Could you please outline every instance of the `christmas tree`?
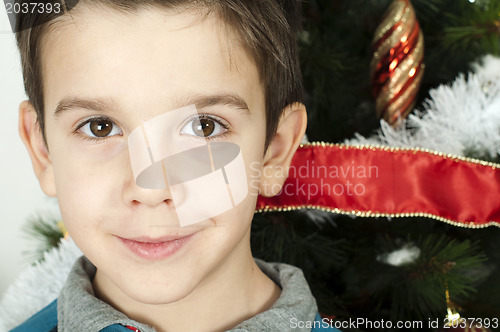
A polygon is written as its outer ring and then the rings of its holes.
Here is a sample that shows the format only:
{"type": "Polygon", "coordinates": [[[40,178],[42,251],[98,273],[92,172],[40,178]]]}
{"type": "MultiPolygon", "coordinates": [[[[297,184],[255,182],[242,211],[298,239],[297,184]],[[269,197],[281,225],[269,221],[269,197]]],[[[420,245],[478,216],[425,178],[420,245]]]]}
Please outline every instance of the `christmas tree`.
{"type": "MultiPolygon", "coordinates": [[[[496,60],[485,55],[500,56],[500,0],[411,0],[423,39],[423,61],[421,81],[414,87],[407,86],[415,94],[410,103],[415,109],[407,120],[399,120],[393,127],[380,121],[375,100],[382,90],[374,90],[373,65],[376,40],[375,33],[393,0],[311,0],[303,3],[303,30],[298,37],[309,119],[307,135],[310,142],[320,141],[353,145],[367,144],[429,149],[463,158],[475,158],[489,167],[497,167],[500,157],[500,80],[490,81],[496,60]]],[[[365,214],[361,217],[318,210],[270,210],[255,214],[252,231],[253,256],[270,261],[286,262],[301,267],[316,298],[321,313],[339,323],[362,319],[376,324],[338,325],[344,330],[397,330],[393,324],[375,325],[379,322],[422,322],[422,325],[405,327],[422,330],[438,330],[444,328],[445,316],[451,323],[458,313],[463,317],[480,319],[486,329],[498,330],[500,310],[500,229],[498,223],[466,224],[413,215],[392,217],[365,214]]],[[[56,245],[65,232],[55,221],[38,218],[29,224],[28,230],[43,240],[42,252],[56,245]]],[[[498,192],[483,192],[488,197],[498,196],[498,192]]],[[[477,322],[468,321],[469,328],[479,327],[477,322]]]]}
{"type": "MultiPolygon", "coordinates": [[[[304,31],[300,36],[302,69],[306,88],[309,119],[307,134],[310,141],[356,144],[371,144],[426,148],[497,163],[500,159],[498,85],[495,90],[487,82],[478,84],[490,100],[486,105],[478,101],[476,113],[467,113],[454,105],[446,112],[440,104],[439,93],[452,96],[447,101],[454,101],[453,92],[462,96],[455,103],[481,98],[471,89],[474,64],[487,54],[499,56],[500,50],[500,1],[412,0],[424,40],[424,57],[425,71],[415,103],[416,109],[410,119],[397,129],[379,122],[370,74],[370,64],[374,55],[373,42],[375,32],[392,1],[327,1],[313,0],[304,4],[304,31]],[[462,116],[469,116],[461,124],[448,122],[462,116]],[[480,139],[480,135],[489,135],[490,139],[480,139]],[[471,129],[453,131],[461,126],[471,129]]],[[[277,212],[256,214],[253,226],[254,255],[270,260],[282,261],[301,266],[319,303],[320,311],[338,320],[363,319],[374,321],[420,321],[424,324],[413,329],[432,330],[443,326],[445,316],[458,312],[464,317],[491,319],[500,317],[500,289],[496,281],[500,279],[500,229],[494,226],[481,229],[461,227],[423,217],[375,218],[357,218],[324,212],[303,211],[277,212]],[[427,322],[437,320],[440,326],[430,326],[427,322]]],[[[358,330],[371,330],[367,324],[359,324],[358,330]]],[[[377,326],[381,330],[391,330],[390,326],[377,326]]],[[[488,192],[484,195],[498,196],[498,192],[488,192]]],[[[492,330],[499,325],[488,325],[492,330]]]]}

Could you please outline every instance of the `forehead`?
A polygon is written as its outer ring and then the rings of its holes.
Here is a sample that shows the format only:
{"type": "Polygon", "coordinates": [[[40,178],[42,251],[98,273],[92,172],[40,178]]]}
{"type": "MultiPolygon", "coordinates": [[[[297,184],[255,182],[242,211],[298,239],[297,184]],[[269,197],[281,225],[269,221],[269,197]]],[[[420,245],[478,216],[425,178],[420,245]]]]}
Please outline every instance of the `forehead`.
{"type": "Polygon", "coordinates": [[[247,55],[235,34],[229,29],[222,28],[223,24],[215,15],[206,15],[202,12],[155,9],[151,8],[125,13],[101,6],[93,8],[84,7],[54,25],[45,36],[42,47],[42,72],[46,110],[53,111],[59,99],[73,96],[114,98],[126,107],[144,110],[143,117],[148,118],[148,111],[160,105],[164,108],[182,106],[182,102],[192,95],[229,93],[242,95],[250,109],[262,107],[263,91],[255,64],[247,55]]]}

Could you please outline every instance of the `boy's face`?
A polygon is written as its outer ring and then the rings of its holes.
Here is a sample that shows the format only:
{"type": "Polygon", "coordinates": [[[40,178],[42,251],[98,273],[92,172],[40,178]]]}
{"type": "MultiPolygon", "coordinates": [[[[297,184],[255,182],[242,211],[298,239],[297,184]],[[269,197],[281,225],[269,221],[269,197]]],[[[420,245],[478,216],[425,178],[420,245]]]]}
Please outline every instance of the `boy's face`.
{"type": "MultiPolygon", "coordinates": [[[[100,8],[96,11],[83,8],[74,13],[74,20],[59,25],[47,37],[43,44],[43,64],[46,134],[49,153],[47,168],[41,184],[46,193],[57,196],[64,222],[71,236],[89,259],[97,266],[100,280],[132,299],[146,303],[164,303],[178,300],[217,277],[221,267],[236,266],[249,252],[249,232],[258,189],[252,184],[258,172],[256,166],[263,162],[265,133],[265,98],[255,64],[245,53],[236,38],[222,31],[218,20],[210,16],[203,20],[187,13],[175,14],[152,9],[130,14],[122,14],[100,8]],[[217,128],[214,141],[232,142],[241,147],[249,186],[247,198],[233,209],[195,226],[179,228],[176,221],[169,190],[144,189],[136,185],[130,165],[126,136],[145,121],[166,112],[212,97],[218,102],[210,106],[198,107],[198,113],[215,116],[223,124],[209,123],[217,128]],[[133,244],[126,245],[123,240],[147,241],[167,237],[182,238],[160,255],[161,259],[149,257],[155,248],[149,248],[149,254],[141,255],[133,244]],[[248,112],[220,99],[220,95],[238,98],[248,106],[248,112]]],[[[185,139],[185,133],[178,132],[179,138],[185,139]]]]}

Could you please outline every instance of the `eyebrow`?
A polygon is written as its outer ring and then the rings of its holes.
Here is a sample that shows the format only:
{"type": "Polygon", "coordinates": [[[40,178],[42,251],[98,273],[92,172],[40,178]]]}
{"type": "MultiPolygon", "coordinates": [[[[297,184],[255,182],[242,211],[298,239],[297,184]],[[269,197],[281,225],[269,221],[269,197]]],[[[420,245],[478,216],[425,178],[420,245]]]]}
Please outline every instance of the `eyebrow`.
{"type": "MultiPolygon", "coordinates": [[[[56,107],[54,115],[55,117],[59,117],[65,112],[76,109],[84,109],[104,113],[115,113],[118,108],[118,104],[114,101],[112,99],[108,100],[97,98],[88,98],[68,97],[61,100],[56,107]]],[[[244,111],[245,113],[250,114],[249,107],[243,98],[235,94],[227,93],[229,94],[205,95],[196,96],[189,98],[187,98],[183,104],[188,105],[194,104],[197,108],[202,108],[220,105],[226,105],[238,110],[244,111]]],[[[182,105],[178,107],[179,109],[182,105]]]]}
{"type": "Polygon", "coordinates": [[[202,108],[219,105],[226,105],[249,114],[250,112],[249,108],[247,104],[243,98],[235,94],[228,93],[226,94],[210,95],[206,95],[196,96],[189,99],[188,98],[184,105],[189,105],[194,104],[198,108],[202,108]]]}
{"type": "Polygon", "coordinates": [[[113,101],[106,101],[103,99],[95,98],[91,98],[87,99],[74,97],[68,97],[61,100],[56,107],[55,111],[54,116],[58,117],[62,115],[61,114],[71,110],[78,109],[84,109],[91,110],[99,112],[113,112],[117,108],[117,104],[113,101]]]}

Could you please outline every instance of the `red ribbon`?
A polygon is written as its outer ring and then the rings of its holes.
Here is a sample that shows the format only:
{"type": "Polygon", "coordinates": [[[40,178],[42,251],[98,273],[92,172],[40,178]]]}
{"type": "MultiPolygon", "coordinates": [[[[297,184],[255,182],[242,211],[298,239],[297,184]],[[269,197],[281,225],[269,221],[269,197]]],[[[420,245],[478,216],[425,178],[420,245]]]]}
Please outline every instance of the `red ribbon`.
{"type": "Polygon", "coordinates": [[[404,149],[384,147],[352,146],[317,143],[300,146],[293,158],[288,177],[280,194],[273,197],[259,197],[257,203],[257,211],[286,210],[305,208],[321,209],[336,213],[351,214],[362,216],[384,216],[399,217],[420,216],[432,218],[460,226],[474,228],[493,226],[500,226],[500,165],[476,160],[416,149],[404,149]]]}

